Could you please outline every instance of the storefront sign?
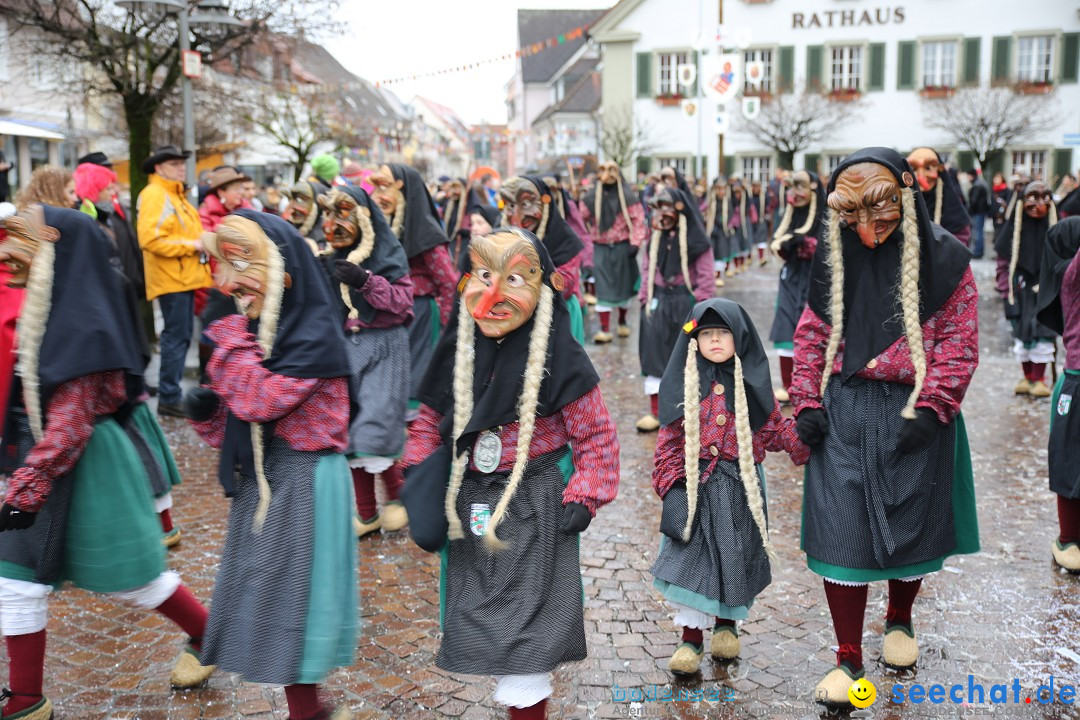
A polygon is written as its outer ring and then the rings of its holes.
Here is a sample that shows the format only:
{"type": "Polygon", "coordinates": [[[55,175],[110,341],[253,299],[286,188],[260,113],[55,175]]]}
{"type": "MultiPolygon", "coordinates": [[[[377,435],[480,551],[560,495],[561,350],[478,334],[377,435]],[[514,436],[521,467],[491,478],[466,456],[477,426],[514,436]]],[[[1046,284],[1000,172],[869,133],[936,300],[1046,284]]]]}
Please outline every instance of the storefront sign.
{"type": "Polygon", "coordinates": [[[885,7],[868,10],[830,10],[810,13],[796,12],[792,14],[792,29],[828,28],[847,27],[860,27],[903,23],[905,19],[905,9],[901,7],[885,7]]]}

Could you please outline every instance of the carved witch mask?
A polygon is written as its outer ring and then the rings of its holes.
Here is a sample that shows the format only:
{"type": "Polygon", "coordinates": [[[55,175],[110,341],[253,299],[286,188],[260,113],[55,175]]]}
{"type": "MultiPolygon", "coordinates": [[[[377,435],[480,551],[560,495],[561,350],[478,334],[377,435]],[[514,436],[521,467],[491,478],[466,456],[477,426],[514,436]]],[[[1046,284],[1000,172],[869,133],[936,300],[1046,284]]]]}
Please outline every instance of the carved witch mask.
{"type": "Polygon", "coordinates": [[[473,270],[464,279],[463,297],[466,307],[483,334],[488,337],[501,338],[518,329],[531,318],[538,304],[543,284],[543,273],[541,260],[532,244],[523,237],[511,232],[497,232],[486,236],[474,236],[468,246],[473,270]]]}
{"type": "Polygon", "coordinates": [[[374,189],[372,196],[389,223],[392,221],[399,208],[404,201],[402,190],[404,182],[395,178],[392,169],[387,165],[381,165],[378,170],[370,175],[368,179],[374,189]]]}
{"type": "Polygon", "coordinates": [[[855,230],[864,246],[873,249],[884,243],[899,225],[902,214],[900,186],[893,174],[885,166],[874,163],[859,163],[845,168],[836,180],[835,189],[828,197],[828,206],[837,213],[842,227],[849,227],[855,230]]]}
{"type": "Polygon", "coordinates": [[[551,197],[546,195],[541,196],[539,189],[527,179],[522,177],[514,177],[507,180],[500,189],[500,194],[503,200],[505,218],[511,225],[522,228],[537,235],[544,216],[544,206],[551,203],[551,197]]]}
{"type": "Polygon", "coordinates": [[[235,299],[240,312],[250,319],[258,319],[263,311],[272,278],[273,265],[277,266],[285,288],[291,287],[291,278],[283,269],[281,257],[275,245],[255,222],[236,215],[230,215],[223,220],[215,234],[207,236],[206,249],[218,260],[215,282],[219,290],[235,299]]]}

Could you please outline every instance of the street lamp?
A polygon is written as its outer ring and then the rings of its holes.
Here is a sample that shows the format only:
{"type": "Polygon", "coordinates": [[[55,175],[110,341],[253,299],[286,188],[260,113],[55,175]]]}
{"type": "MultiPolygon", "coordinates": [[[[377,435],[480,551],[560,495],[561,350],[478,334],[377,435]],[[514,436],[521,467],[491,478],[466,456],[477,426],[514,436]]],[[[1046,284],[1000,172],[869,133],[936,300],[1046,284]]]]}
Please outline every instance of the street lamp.
{"type": "Polygon", "coordinates": [[[186,163],[185,181],[193,198],[198,198],[195,172],[196,167],[191,78],[197,74],[191,74],[182,66],[190,51],[190,25],[217,26],[237,26],[245,24],[230,14],[227,3],[223,0],[199,0],[194,13],[189,13],[188,3],[183,0],[114,0],[117,5],[134,13],[148,13],[175,14],[178,22],[178,38],[182,68],[181,81],[183,116],[183,150],[189,153],[186,163]]]}

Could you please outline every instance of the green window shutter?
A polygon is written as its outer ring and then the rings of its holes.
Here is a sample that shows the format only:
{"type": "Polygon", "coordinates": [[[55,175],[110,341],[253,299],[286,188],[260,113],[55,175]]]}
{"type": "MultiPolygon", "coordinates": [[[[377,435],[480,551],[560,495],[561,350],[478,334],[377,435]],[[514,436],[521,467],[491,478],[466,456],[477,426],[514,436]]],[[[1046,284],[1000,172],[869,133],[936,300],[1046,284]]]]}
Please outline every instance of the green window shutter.
{"type": "Polygon", "coordinates": [[[1064,33],[1062,37],[1062,59],[1060,79],[1061,83],[1075,83],[1080,81],[1080,33],[1064,33]]]}
{"type": "Polygon", "coordinates": [[[1054,177],[1053,181],[1055,184],[1066,174],[1071,172],[1072,164],[1072,157],[1073,153],[1072,148],[1065,148],[1063,149],[1055,149],[1053,153],[1053,171],[1054,177]]]}
{"type": "MultiPolygon", "coordinates": [[[[694,81],[687,90],[687,97],[696,98],[698,94],[698,85],[700,78],[698,78],[696,72],[694,81]]],[[[688,55],[688,62],[694,66],[696,71],[699,67],[698,60],[698,51],[691,51],[688,55]]]]}
{"type": "Polygon", "coordinates": [[[885,59],[886,47],[885,43],[871,43],[869,46],[869,70],[868,91],[881,91],[885,89],[885,59]]]}
{"type": "Polygon", "coordinates": [[[991,85],[1009,84],[1010,80],[1011,50],[1011,36],[1002,36],[992,38],[991,85]]]}
{"type": "Polygon", "coordinates": [[[999,172],[1004,173],[1005,167],[1005,153],[1003,152],[988,160],[989,168],[982,168],[984,176],[988,176],[992,178],[992,175],[999,172]]]}
{"type": "Polygon", "coordinates": [[[897,85],[897,90],[910,90],[915,88],[915,65],[916,41],[902,41],[898,43],[898,62],[897,85]]]}
{"type": "Polygon", "coordinates": [[[968,86],[978,86],[980,78],[981,46],[981,38],[977,37],[963,39],[963,75],[961,79],[961,84],[968,86]]]}
{"type": "Polygon", "coordinates": [[[642,172],[648,174],[651,170],[651,158],[647,156],[638,156],[636,163],[637,172],[641,173],[642,172]]]}
{"type": "Polygon", "coordinates": [[[958,152],[958,165],[957,167],[959,171],[963,172],[970,168],[974,167],[975,163],[975,157],[973,152],[968,150],[963,150],[958,152]]]}
{"type": "Polygon", "coordinates": [[[698,160],[698,166],[695,174],[699,178],[703,177],[707,179],[708,175],[708,156],[702,155],[698,160]]]}
{"type": "Polygon", "coordinates": [[[792,91],[794,87],[794,59],[795,49],[792,45],[779,48],[779,73],[774,86],[781,91],[792,91]]]}
{"type": "Polygon", "coordinates": [[[729,177],[735,173],[735,157],[732,155],[725,155],[723,159],[724,167],[724,174],[729,177]]]}
{"type": "Polygon", "coordinates": [[[807,46],[807,88],[813,90],[821,89],[822,85],[822,68],[824,52],[824,47],[819,45],[814,46],[807,46]]]}
{"type": "Polygon", "coordinates": [[[819,172],[820,155],[816,153],[806,153],[804,156],[804,166],[807,171],[811,171],[817,173],[819,172]]]}
{"type": "Polygon", "coordinates": [[[636,63],[637,69],[637,97],[651,97],[652,93],[652,62],[653,58],[651,53],[645,52],[641,53],[637,53],[636,63]]]}

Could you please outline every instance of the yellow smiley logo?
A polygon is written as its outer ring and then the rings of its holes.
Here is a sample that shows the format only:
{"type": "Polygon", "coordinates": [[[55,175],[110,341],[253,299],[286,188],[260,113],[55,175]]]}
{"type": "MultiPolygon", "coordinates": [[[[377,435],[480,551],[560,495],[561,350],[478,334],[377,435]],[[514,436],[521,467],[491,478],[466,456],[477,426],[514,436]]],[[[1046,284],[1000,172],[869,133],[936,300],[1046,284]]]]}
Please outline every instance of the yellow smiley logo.
{"type": "Polygon", "coordinates": [[[848,689],[848,697],[853,706],[860,709],[868,707],[874,703],[876,699],[876,687],[870,682],[864,678],[855,681],[848,689]]]}

